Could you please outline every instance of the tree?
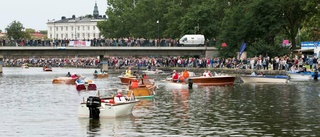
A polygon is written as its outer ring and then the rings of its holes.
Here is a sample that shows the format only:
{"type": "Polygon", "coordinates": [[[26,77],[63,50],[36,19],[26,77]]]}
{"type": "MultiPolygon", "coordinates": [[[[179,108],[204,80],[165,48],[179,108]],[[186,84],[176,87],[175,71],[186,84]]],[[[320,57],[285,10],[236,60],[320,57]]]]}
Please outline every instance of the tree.
{"type": "Polygon", "coordinates": [[[22,38],[26,37],[25,36],[25,32],[23,32],[24,26],[23,28],[23,24],[22,24],[18,21],[13,21],[10,25],[6,26],[8,27],[6,28],[5,29],[7,33],[8,38],[11,38],[15,40],[22,38]]]}
{"type": "Polygon", "coordinates": [[[2,33],[2,30],[0,28],[0,33],[2,33]]]}

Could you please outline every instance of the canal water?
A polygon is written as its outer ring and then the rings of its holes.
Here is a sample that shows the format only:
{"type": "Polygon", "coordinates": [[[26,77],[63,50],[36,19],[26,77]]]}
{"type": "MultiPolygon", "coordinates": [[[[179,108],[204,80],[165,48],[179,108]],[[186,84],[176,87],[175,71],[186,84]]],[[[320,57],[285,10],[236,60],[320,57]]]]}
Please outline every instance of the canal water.
{"type": "Polygon", "coordinates": [[[109,136],[188,136],[320,136],[320,82],[315,81],[301,82],[291,82],[284,84],[244,84],[237,78],[236,82],[233,86],[211,87],[195,87],[191,90],[187,89],[166,89],[161,80],[165,79],[166,75],[148,76],[154,78],[158,85],[157,95],[152,99],[143,99],[136,105],[131,116],[112,119],[91,120],[87,118],[77,118],[77,107],[84,97],[95,93],[93,92],[78,92],[74,85],[67,85],[51,84],[52,80],[57,77],[63,76],[68,72],[81,74],[89,79],[93,79],[96,84],[98,89],[103,89],[123,87],[117,77],[120,73],[110,74],[109,78],[103,79],[94,79],[92,74],[95,69],[57,68],[53,68],[53,72],[43,72],[41,68],[31,68],[27,69],[17,68],[3,68],[3,74],[0,74],[0,136],[8,136],[13,137],[30,136],[34,137],[41,136],[62,136],[73,137],[96,136],[108,137],[109,136]]]}

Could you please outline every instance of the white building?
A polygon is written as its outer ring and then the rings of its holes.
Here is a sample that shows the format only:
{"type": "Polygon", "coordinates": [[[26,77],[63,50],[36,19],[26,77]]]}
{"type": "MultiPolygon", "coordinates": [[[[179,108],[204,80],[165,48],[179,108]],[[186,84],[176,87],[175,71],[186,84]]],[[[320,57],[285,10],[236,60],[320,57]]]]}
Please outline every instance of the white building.
{"type": "Polygon", "coordinates": [[[99,29],[97,27],[97,22],[106,20],[105,14],[104,16],[99,15],[98,6],[97,8],[97,3],[95,3],[93,14],[93,16],[85,17],[75,17],[75,15],[74,14],[71,18],[67,18],[64,16],[61,17],[61,20],[48,20],[47,25],[47,37],[50,39],[60,39],[79,40],[101,38],[99,29]]]}

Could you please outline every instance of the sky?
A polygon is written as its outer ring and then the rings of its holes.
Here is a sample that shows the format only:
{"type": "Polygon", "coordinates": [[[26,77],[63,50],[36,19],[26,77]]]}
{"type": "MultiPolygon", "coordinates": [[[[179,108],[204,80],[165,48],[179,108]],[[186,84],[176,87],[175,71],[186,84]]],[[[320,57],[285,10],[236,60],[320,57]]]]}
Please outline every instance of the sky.
{"type": "Polygon", "coordinates": [[[47,24],[48,19],[53,20],[51,19],[60,20],[62,16],[66,16],[68,18],[73,16],[71,15],[76,15],[76,17],[85,15],[89,14],[93,14],[95,2],[97,2],[99,14],[104,16],[107,8],[107,0],[0,0],[0,29],[3,33],[6,27],[11,24],[14,20],[18,21],[23,24],[24,28],[31,28],[37,31],[42,30],[47,30],[47,24]]]}

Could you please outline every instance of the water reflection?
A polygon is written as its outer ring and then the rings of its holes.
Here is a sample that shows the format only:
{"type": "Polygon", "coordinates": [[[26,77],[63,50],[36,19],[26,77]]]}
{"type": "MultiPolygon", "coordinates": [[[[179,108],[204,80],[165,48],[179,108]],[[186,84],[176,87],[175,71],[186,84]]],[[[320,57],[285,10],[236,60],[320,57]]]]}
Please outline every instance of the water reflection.
{"type": "Polygon", "coordinates": [[[83,131],[86,131],[86,135],[91,137],[98,136],[120,136],[127,135],[126,131],[127,129],[131,129],[133,125],[133,121],[134,119],[132,115],[130,116],[122,117],[110,119],[98,119],[80,118],[78,119],[80,127],[81,129],[82,127],[83,131]]]}

